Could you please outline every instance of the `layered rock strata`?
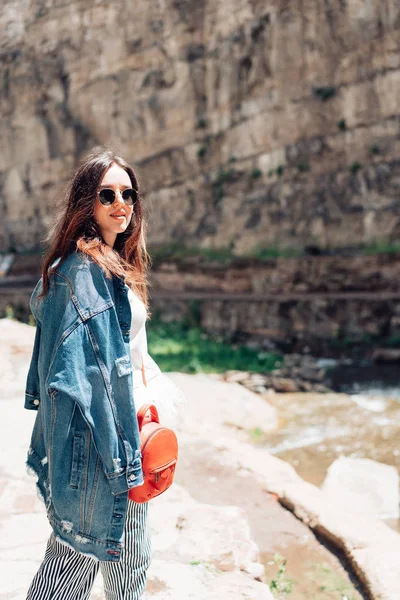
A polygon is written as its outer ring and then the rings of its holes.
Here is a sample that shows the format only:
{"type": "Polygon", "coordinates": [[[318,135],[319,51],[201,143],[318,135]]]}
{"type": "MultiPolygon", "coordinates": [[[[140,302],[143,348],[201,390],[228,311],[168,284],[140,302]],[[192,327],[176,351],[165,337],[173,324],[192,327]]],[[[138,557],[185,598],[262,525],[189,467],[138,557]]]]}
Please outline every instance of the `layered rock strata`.
{"type": "Polygon", "coordinates": [[[239,254],[256,248],[317,246],[324,249],[396,239],[400,230],[398,192],[400,176],[399,131],[400,54],[399,49],[400,6],[396,0],[383,0],[366,3],[355,0],[231,1],[179,0],[106,3],[102,0],[42,1],[25,2],[4,0],[0,18],[1,81],[0,126],[0,250],[38,247],[53,218],[54,205],[79,157],[95,144],[111,144],[137,166],[152,213],[149,232],[152,243],[162,244],[174,241],[205,247],[229,247],[239,254]]]}

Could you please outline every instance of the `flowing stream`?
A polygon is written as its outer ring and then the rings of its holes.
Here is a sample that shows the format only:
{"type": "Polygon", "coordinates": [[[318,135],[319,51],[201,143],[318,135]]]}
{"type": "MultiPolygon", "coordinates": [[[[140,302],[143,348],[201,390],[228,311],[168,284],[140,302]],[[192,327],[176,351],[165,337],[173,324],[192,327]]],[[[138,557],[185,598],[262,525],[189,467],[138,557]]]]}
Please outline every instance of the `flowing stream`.
{"type": "MultiPolygon", "coordinates": [[[[289,462],[304,479],[316,485],[322,485],[329,465],[340,456],[367,458],[394,466],[400,471],[400,451],[399,442],[400,420],[400,391],[399,366],[395,365],[372,366],[366,363],[358,365],[342,365],[331,372],[331,385],[337,392],[322,394],[312,393],[280,394],[267,395],[266,399],[279,409],[280,423],[278,430],[267,437],[267,447],[270,452],[289,462]]],[[[388,524],[400,531],[400,521],[391,519],[388,524]]]]}

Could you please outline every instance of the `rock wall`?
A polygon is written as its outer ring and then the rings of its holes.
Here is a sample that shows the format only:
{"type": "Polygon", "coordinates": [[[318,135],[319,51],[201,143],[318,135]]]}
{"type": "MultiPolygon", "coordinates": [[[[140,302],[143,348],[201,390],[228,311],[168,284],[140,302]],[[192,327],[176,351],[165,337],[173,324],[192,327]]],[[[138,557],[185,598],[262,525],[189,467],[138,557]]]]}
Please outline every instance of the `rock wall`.
{"type": "MultiPolygon", "coordinates": [[[[308,347],[317,354],[323,355],[348,350],[353,344],[400,343],[400,284],[398,255],[383,254],[367,256],[314,256],[286,259],[281,258],[264,261],[237,259],[229,264],[208,261],[203,263],[198,256],[179,261],[156,258],[151,271],[151,307],[153,315],[165,321],[189,319],[193,325],[200,325],[211,333],[220,333],[239,340],[253,341],[267,348],[279,347],[290,353],[308,347]]],[[[12,311],[15,317],[27,322],[29,318],[29,297],[40,274],[38,257],[16,256],[10,272],[9,287],[0,289],[0,318],[12,311]]]]}
{"type": "Polygon", "coordinates": [[[286,353],[311,351],[316,356],[338,356],[350,352],[358,347],[364,351],[372,344],[399,344],[400,332],[400,299],[384,300],[377,298],[373,300],[367,297],[338,299],[334,298],[283,299],[278,298],[265,300],[248,297],[240,299],[231,298],[219,299],[210,297],[190,302],[177,298],[157,295],[153,298],[152,305],[153,317],[160,316],[165,322],[187,318],[192,322],[196,320],[204,329],[213,334],[221,334],[231,341],[253,343],[267,350],[278,349],[286,353]]]}
{"type": "Polygon", "coordinates": [[[400,263],[398,254],[379,254],[366,256],[309,256],[293,258],[280,258],[265,260],[236,259],[227,264],[202,260],[197,257],[179,261],[159,258],[154,261],[151,273],[154,291],[169,291],[176,294],[188,292],[234,294],[249,294],[253,295],[299,297],[309,294],[341,295],[346,294],[356,294],[367,295],[371,293],[394,294],[400,295],[400,263]]]}
{"type": "Polygon", "coordinates": [[[52,219],[54,205],[79,158],[96,143],[112,145],[137,166],[151,214],[149,236],[153,245],[177,241],[190,246],[229,247],[238,255],[262,247],[302,247],[309,245],[331,248],[397,239],[400,228],[399,179],[400,6],[397,0],[231,0],[146,0],[111,2],[100,0],[4,0],[0,17],[0,146],[0,250],[37,248],[52,219]]]}

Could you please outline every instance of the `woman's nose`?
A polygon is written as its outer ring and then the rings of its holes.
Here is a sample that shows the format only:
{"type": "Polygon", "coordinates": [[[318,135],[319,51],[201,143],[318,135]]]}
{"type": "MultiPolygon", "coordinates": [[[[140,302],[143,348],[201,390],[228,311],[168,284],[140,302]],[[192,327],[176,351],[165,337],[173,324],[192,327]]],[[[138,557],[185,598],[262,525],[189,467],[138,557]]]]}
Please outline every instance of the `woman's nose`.
{"type": "Polygon", "coordinates": [[[118,203],[123,205],[125,204],[123,199],[121,189],[120,191],[119,189],[115,191],[115,198],[113,204],[118,204],[118,203]]]}

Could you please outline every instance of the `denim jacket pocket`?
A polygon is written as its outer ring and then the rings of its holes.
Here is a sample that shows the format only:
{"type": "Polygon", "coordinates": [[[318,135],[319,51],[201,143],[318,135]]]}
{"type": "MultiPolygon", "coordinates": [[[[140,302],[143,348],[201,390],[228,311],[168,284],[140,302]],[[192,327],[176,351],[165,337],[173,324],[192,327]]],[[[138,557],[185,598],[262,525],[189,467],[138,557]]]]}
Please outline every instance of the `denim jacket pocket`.
{"type": "Polygon", "coordinates": [[[73,445],[72,460],[70,478],[70,488],[78,489],[80,477],[82,470],[81,466],[83,452],[84,448],[84,440],[82,434],[75,434],[73,440],[73,445]]]}
{"type": "Polygon", "coordinates": [[[119,377],[132,373],[132,368],[131,359],[129,355],[125,355],[116,359],[115,358],[115,363],[117,371],[119,377]]]}

